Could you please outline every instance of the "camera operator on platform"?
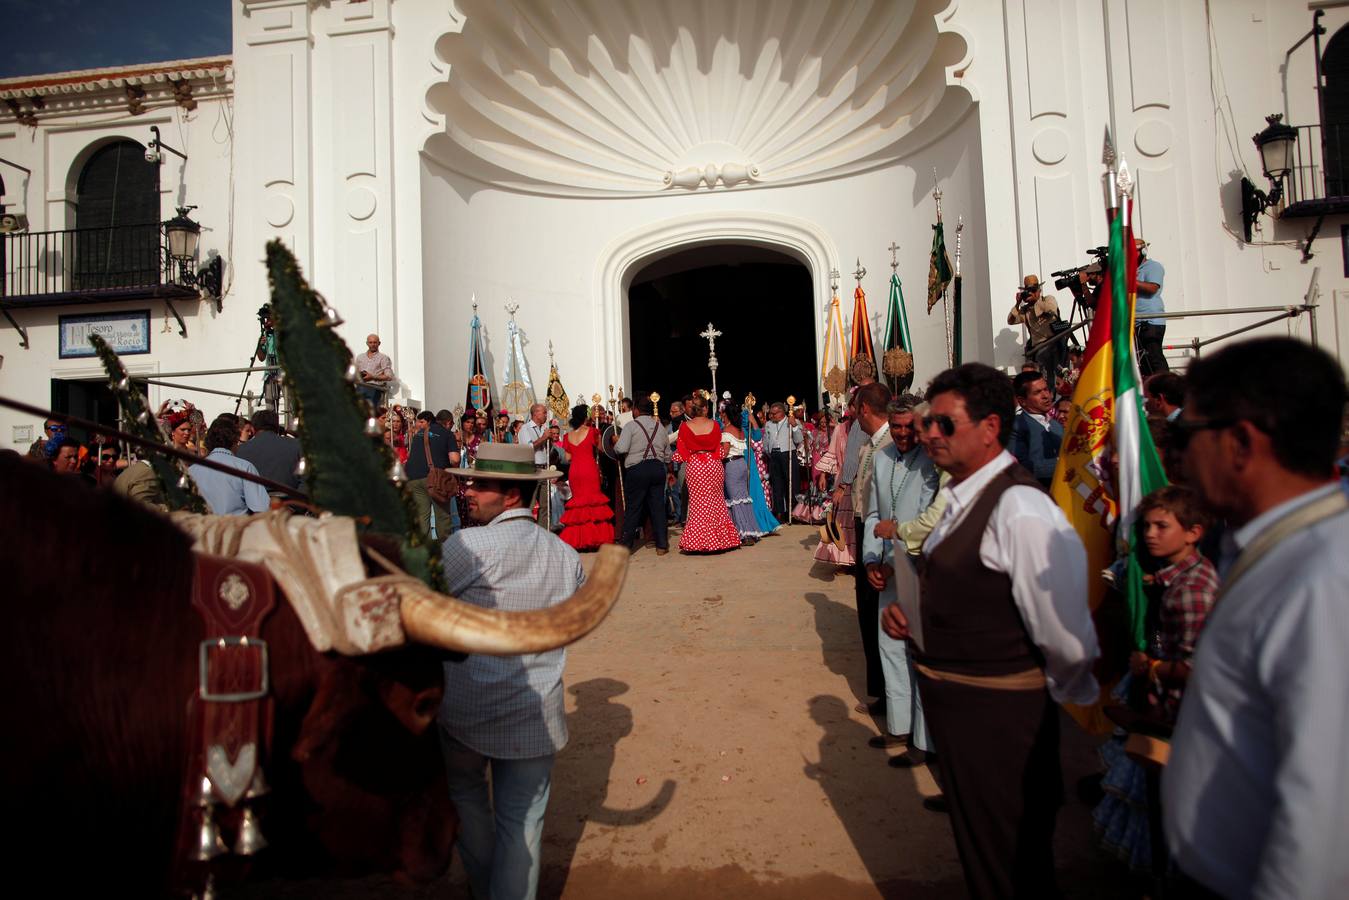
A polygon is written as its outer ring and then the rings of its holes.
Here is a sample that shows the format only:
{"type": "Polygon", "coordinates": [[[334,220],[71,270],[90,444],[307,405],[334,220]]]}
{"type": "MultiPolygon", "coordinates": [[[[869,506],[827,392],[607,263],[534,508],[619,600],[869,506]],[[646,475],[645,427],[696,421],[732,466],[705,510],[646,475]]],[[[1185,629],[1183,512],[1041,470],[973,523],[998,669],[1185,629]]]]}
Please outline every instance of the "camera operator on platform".
{"type": "Polygon", "coordinates": [[[1165,311],[1162,294],[1164,271],[1162,264],[1147,257],[1148,244],[1141,238],[1134,238],[1138,254],[1135,315],[1136,323],[1136,345],[1142,374],[1146,375],[1169,371],[1169,366],[1163,354],[1162,344],[1166,327],[1166,319],[1146,318],[1165,311]]]}
{"type": "Polygon", "coordinates": [[[270,304],[264,304],[257,313],[260,329],[260,335],[255,351],[255,359],[270,368],[263,376],[262,403],[273,410],[279,409],[279,404],[281,384],[276,336],[270,304]]]}
{"type": "Polygon", "coordinates": [[[1049,387],[1053,392],[1057,368],[1064,353],[1065,344],[1063,340],[1054,341],[1055,331],[1053,326],[1059,319],[1058,305],[1053,296],[1044,296],[1038,275],[1025,275],[1022,288],[1016,293],[1013,307],[1007,317],[1008,325],[1024,324],[1028,329],[1030,340],[1026,347],[1026,360],[1035,364],[1044,375],[1049,387]]]}

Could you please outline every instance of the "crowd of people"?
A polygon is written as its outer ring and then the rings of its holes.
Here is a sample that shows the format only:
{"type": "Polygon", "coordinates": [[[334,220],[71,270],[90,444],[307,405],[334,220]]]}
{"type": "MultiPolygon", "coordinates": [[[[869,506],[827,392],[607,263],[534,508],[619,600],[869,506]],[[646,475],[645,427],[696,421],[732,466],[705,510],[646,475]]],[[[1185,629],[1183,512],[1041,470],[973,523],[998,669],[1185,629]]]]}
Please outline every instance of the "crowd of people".
{"type": "MultiPolygon", "coordinates": [[[[1070,348],[1053,381],[1032,359],[1015,377],[976,362],[942,372],[920,393],[898,393],[865,377],[840,410],[690,391],[661,412],[650,394],[626,399],[618,410],[580,403],[562,426],[543,403],[515,421],[506,413],[373,409],[402,467],[422,524],[441,545],[452,592],[529,606],[565,596],[585,579],[576,554],[613,543],[667,555],[675,531],[680,553],[722,553],[753,545],[795,520],[821,529],[812,562],[853,573],[866,694],[856,710],[882,723],[872,743],[896,769],[928,765],[942,791],[923,806],[949,815],[967,884],[974,897],[1056,895],[1051,841],[1063,787],[1059,757],[1059,706],[1103,707],[1115,730],[1101,745],[1101,775],[1077,786],[1091,803],[1100,843],[1136,874],[1140,895],[1332,897],[1349,883],[1337,827],[1349,805],[1349,743],[1344,718],[1349,492],[1344,375],[1329,355],[1293,339],[1260,339],[1235,343],[1179,372],[1159,371],[1143,383],[1148,425],[1170,484],[1144,497],[1135,512],[1147,598],[1140,643],[1128,610],[1125,555],[1103,572],[1088,572],[1083,543],[1050,495],[1082,357],[1070,348]],[[520,599],[518,582],[536,579],[532,560],[547,560],[560,579],[536,597],[520,599]],[[1106,601],[1088,610],[1089,581],[1107,583],[1106,601]],[[497,570],[472,563],[491,551],[512,562],[497,570]]],[[[502,750],[489,696],[441,715],[452,790],[467,815],[461,844],[474,884],[534,884],[550,760],[566,739],[559,703],[517,716],[511,735],[532,734],[529,753],[502,750]],[[506,812],[478,796],[489,765],[526,807],[525,853],[494,859],[483,829],[502,828],[506,812]]],[[[158,413],[173,447],[297,490],[303,488],[301,449],[270,410],[205,419],[191,404],[166,404],[158,413]]],[[[30,454],[48,466],[154,504],[164,502],[153,471],[112,443],[80,444],[51,418],[30,454]]],[[[260,484],[196,463],[188,472],[213,513],[260,513],[274,501],[260,484]]],[[[546,655],[497,686],[525,683],[546,698],[560,692],[561,659],[546,655]]],[[[446,675],[489,681],[501,673],[484,661],[446,675]]]]}

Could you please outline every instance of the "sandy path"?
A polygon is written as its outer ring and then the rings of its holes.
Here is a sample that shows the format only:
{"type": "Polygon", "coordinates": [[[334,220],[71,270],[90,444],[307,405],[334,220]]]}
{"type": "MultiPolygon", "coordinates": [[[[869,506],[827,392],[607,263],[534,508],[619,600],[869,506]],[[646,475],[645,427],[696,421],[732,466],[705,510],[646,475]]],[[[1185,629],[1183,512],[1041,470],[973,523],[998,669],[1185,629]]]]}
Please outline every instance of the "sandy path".
{"type": "MultiPolygon", "coordinates": [[[[605,624],[569,651],[566,675],[570,744],[558,758],[546,824],[541,898],[595,898],[940,898],[965,896],[947,816],[923,811],[920,798],[936,791],[927,770],[893,770],[884,764],[886,752],[866,747],[878,724],[854,711],[862,669],[851,578],[810,562],[815,530],[796,525],[756,546],[713,557],[656,556],[650,546],[634,555],[622,599],[605,624]]],[[[1057,856],[1063,888],[1069,897],[1123,897],[1119,868],[1095,850],[1088,810],[1072,798],[1076,778],[1096,768],[1095,743],[1065,720],[1063,751],[1068,802],[1059,818],[1057,856]]],[[[346,883],[266,884],[250,897],[468,897],[458,862],[442,882],[408,892],[381,878],[346,883]]]]}

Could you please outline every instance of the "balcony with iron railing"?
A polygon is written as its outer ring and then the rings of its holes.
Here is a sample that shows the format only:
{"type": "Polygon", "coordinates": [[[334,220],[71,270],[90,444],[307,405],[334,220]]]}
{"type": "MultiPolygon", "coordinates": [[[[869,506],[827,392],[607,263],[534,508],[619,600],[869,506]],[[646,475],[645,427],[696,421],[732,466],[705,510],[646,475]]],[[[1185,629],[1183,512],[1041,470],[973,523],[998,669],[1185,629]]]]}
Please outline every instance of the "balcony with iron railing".
{"type": "Polygon", "coordinates": [[[1349,124],[1294,126],[1297,133],[1291,169],[1284,185],[1284,203],[1279,218],[1316,217],[1349,212],[1349,124]]]}
{"type": "Polygon", "coordinates": [[[169,300],[199,296],[197,288],[181,284],[181,264],[169,255],[164,225],[156,223],[38,232],[22,232],[0,235],[0,311],[152,298],[169,300]]]}

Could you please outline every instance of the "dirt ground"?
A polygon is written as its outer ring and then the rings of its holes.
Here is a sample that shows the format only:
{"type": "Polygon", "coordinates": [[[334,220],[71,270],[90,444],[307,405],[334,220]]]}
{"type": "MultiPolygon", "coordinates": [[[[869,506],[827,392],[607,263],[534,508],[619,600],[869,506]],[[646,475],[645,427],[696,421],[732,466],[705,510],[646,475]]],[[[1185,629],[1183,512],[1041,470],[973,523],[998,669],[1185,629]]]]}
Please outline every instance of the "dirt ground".
{"type": "MultiPolygon", "coordinates": [[[[937,790],[927,769],[895,770],[884,764],[887,752],[866,746],[880,724],[855,711],[863,672],[851,577],[810,561],[817,538],[812,528],[793,526],[753,547],[711,557],[657,556],[649,546],[633,556],[623,595],[606,623],[570,650],[565,673],[570,744],[558,757],[546,822],[541,898],[950,898],[966,896],[947,817],[919,805],[937,790]]],[[[1120,866],[1096,850],[1088,808],[1074,798],[1077,779],[1096,770],[1095,742],[1064,718],[1063,754],[1067,803],[1058,820],[1056,851],[1062,889],[1068,897],[1128,897],[1120,866]]],[[[442,882],[409,891],[377,878],[343,886],[271,883],[252,896],[319,897],[468,897],[458,862],[442,882]]]]}

